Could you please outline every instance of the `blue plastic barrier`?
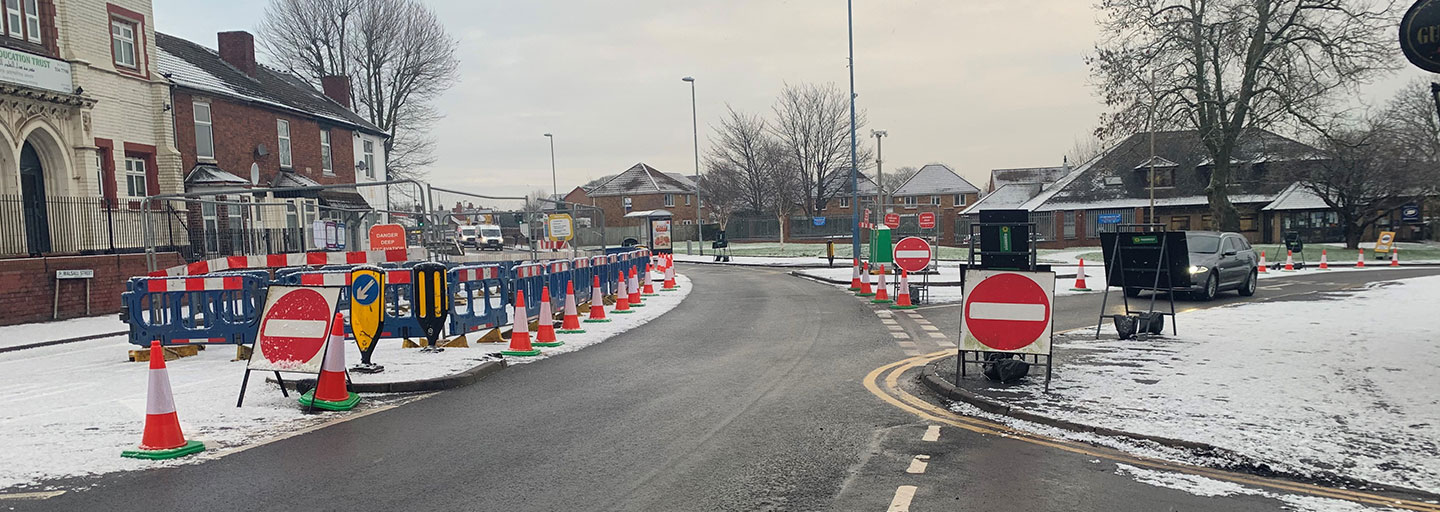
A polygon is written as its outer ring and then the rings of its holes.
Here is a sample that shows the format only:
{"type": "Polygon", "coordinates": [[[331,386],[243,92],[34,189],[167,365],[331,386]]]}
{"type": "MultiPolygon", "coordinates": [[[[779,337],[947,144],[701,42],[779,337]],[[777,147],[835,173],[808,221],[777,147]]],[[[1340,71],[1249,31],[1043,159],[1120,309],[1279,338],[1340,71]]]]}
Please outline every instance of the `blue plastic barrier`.
{"type": "Polygon", "coordinates": [[[199,276],[169,277],[137,277],[129,280],[122,295],[121,320],[130,324],[129,342],[147,348],[155,339],[167,346],[197,344],[251,344],[256,336],[269,282],[268,271],[243,271],[199,276]]]}
{"type": "Polygon", "coordinates": [[[591,266],[589,257],[579,257],[571,260],[571,271],[572,279],[575,284],[575,291],[577,302],[588,302],[591,295],[591,288],[593,284],[593,276],[595,275],[591,266]]]}
{"type": "Polygon", "coordinates": [[[510,287],[506,279],[502,266],[490,264],[461,266],[451,269],[447,273],[452,305],[449,321],[450,335],[456,335],[499,326],[506,324],[509,316],[506,305],[512,300],[505,300],[506,292],[510,287]]]}
{"type": "Polygon", "coordinates": [[[549,287],[550,296],[552,303],[552,312],[559,311],[563,307],[566,290],[573,277],[570,271],[570,262],[566,260],[553,260],[545,263],[546,277],[546,283],[549,287]]]}
{"type": "Polygon", "coordinates": [[[545,265],[538,263],[517,263],[510,268],[509,277],[513,283],[508,298],[508,303],[513,304],[515,290],[523,290],[526,302],[525,306],[528,317],[537,315],[542,289],[546,282],[545,265]]]}

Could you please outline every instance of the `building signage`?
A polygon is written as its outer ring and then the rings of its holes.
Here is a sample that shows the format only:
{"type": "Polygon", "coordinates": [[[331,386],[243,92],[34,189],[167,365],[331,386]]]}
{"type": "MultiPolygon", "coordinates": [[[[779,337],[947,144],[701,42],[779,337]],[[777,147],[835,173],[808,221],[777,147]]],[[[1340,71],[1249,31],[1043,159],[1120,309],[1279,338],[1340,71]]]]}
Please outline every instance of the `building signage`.
{"type": "Polygon", "coordinates": [[[1116,213],[1110,214],[1097,214],[1097,224],[1120,224],[1122,221],[1122,214],[1116,213]]]}
{"type": "Polygon", "coordinates": [[[669,250],[673,249],[673,243],[671,229],[671,220],[667,218],[665,219],[651,219],[652,235],[652,249],[663,250],[669,250]]]}
{"type": "Polygon", "coordinates": [[[814,226],[818,227],[826,225],[827,218],[822,216],[812,217],[812,222],[814,226]]]}
{"type": "Polygon", "coordinates": [[[94,269],[76,269],[72,270],[56,270],[56,279],[88,279],[94,277],[94,269]]]}
{"type": "Polygon", "coordinates": [[[1419,0],[1411,6],[1402,19],[1400,25],[1399,36],[1401,49],[1409,61],[1416,66],[1427,71],[1440,73],[1440,45],[1440,0],[1419,0]]]}
{"type": "Polygon", "coordinates": [[[63,61],[23,52],[0,48],[0,80],[7,82],[68,94],[73,92],[70,64],[63,61]]]}
{"type": "Polygon", "coordinates": [[[1401,218],[1402,222],[1421,222],[1420,206],[1413,204],[1408,204],[1401,207],[1401,218]]]}

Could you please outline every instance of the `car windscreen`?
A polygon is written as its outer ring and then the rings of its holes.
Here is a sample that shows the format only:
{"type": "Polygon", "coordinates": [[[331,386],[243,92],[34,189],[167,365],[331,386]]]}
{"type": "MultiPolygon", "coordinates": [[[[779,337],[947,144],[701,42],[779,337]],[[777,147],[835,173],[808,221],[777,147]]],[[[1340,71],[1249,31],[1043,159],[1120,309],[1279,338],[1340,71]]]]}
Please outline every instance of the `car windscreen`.
{"type": "Polygon", "coordinates": [[[476,234],[476,229],[472,227],[460,227],[460,233],[465,236],[472,236],[476,234]]]}
{"type": "Polygon", "coordinates": [[[1220,237],[1205,235],[1189,235],[1186,239],[1189,252],[1203,254],[1212,254],[1216,252],[1220,241],[1220,237]]]}
{"type": "Polygon", "coordinates": [[[481,230],[481,236],[488,237],[497,238],[501,237],[501,232],[499,229],[495,229],[485,229],[481,230]]]}

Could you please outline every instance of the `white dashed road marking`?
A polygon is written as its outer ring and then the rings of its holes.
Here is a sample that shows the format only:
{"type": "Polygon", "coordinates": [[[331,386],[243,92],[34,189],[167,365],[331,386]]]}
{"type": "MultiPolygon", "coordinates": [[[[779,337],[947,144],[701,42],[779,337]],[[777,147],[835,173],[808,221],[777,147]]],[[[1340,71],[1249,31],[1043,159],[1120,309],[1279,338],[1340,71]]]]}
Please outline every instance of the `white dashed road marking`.
{"type": "Polygon", "coordinates": [[[923,330],[927,331],[936,332],[940,331],[940,328],[936,327],[935,326],[926,324],[921,326],[923,330]]]}
{"type": "Polygon", "coordinates": [[[887,512],[908,512],[911,501],[918,487],[911,485],[906,485],[898,487],[887,512]]]}
{"type": "Polygon", "coordinates": [[[946,338],[946,335],[942,332],[930,332],[928,333],[931,338],[944,339],[946,338]]]}
{"type": "Polygon", "coordinates": [[[940,433],[940,425],[930,425],[922,437],[922,441],[931,442],[938,441],[940,433]]]}
{"type": "Polygon", "coordinates": [[[897,339],[905,340],[909,340],[909,335],[903,332],[891,332],[892,336],[897,339]]]}
{"type": "Polygon", "coordinates": [[[915,455],[906,471],[907,473],[914,474],[923,474],[928,466],[929,455],[915,455]]]}

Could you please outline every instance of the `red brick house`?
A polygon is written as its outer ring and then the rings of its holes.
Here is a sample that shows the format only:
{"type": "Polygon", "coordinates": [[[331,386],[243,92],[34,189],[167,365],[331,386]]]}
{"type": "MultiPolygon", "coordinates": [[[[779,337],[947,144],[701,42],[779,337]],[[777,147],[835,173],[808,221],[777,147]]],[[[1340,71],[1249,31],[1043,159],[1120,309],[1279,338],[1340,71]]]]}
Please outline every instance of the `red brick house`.
{"type": "Polygon", "coordinates": [[[644,226],[643,219],[628,218],[624,216],[632,212],[662,209],[672,212],[675,225],[693,225],[696,218],[696,201],[693,184],[687,180],[655,169],[643,163],[638,163],[628,169],[606,180],[587,191],[579,186],[564,197],[567,202],[593,205],[603,210],[605,227],[644,226]]]}

